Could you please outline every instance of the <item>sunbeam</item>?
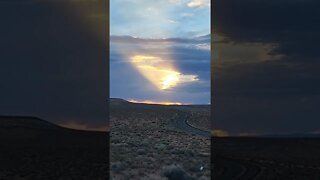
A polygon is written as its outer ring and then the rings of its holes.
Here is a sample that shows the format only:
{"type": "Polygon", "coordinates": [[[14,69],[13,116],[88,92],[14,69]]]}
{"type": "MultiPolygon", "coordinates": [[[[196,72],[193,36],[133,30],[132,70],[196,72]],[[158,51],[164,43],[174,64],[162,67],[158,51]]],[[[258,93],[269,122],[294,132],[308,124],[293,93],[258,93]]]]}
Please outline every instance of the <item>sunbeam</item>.
{"type": "Polygon", "coordinates": [[[197,76],[198,75],[185,75],[180,72],[173,67],[172,61],[161,59],[163,58],[153,56],[137,55],[132,57],[131,58],[131,62],[142,75],[160,90],[166,90],[171,89],[182,83],[187,83],[194,82],[199,80],[197,76]]]}

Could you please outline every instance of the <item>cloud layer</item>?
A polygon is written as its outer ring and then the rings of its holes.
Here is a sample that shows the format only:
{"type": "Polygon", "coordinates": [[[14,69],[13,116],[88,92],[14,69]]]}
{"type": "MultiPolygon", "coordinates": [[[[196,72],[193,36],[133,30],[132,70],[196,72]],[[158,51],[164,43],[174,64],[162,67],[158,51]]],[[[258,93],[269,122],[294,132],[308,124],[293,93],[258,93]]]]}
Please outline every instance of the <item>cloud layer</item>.
{"type": "Polygon", "coordinates": [[[190,1],[187,5],[189,6],[187,7],[197,8],[210,7],[210,0],[194,0],[190,1]]]}
{"type": "Polygon", "coordinates": [[[210,33],[210,9],[208,5],[209,1],[207,0],[164,0],[160,1],[140,0],[133,1],[129,0],[119,0],[117,1],[110,1],[110,30],[112,35],[124,36],[126,35],[143,38],[157,38],[180,37],[185,38],[198,36],[210,33]]]}
{"type": "Polygon", "coordinates": [[[299,132],[313,132],[314,128],[320,125],[318,120],[320,116],[316,109],[319,104],[320,85],[319,60],[320,56],[316,45],[320,39],[319,31],[320,27],[320,15],[318,9],[320,5],[319,1],[294,1],[276,0],[266,1],[260,0],[256,1],[248,0],[243,1],[229,0],[227,1],[215,1],[213,8],[213,23],[215,38],[213,47],[213,95],[215,104],[213,125],[217,128],[224,129],[232,133],[271,133],[284,132],[288,133],[299,132]]]}
{"type": "Polygon", "coordinates": [[[0,30],[1,37],[0,46],[0,108],[0,115],[27,115],[36,116],[55,123],[66,124],[70,121],[83,125],[82,127],[93,128],[106,127],[107,119],[108,77],[108,65],[106,52],[107,44],[107,24],[105,19],[91,18],[92,15],[101,14],[106,14],[106,1],[101,0],[84,2],[66,1],[58,3],[44,0],[45,1],[14,1],[6,2],[0,1],[0,19],[2,23],[0,30]]]}
{"type": "Polygon", "coordinates": [[[196,47],[199,44],[210,44],[210,35],[189,39],[176,38],[160,39],[149,39],[135,38],[128,36],[111,36],[110,62],[111,78],[111,97],[121,97],[125,99],[132,99],[141,101],[145,100],[156,101],[169,101],[185,103],[196,103],[207,104],[210,100],[210,50],[196,47]]]}
{"type": "Polygon", "coordinates": [[[164,60],[158,57],[152,56],[134,55],[136,56],[131,57],[131,62],[139,72],[153,84],[160,89],[163,90],[171,89],[180,84],[188,83],[198,81],[197,75],[185,75],[175,70],[173,64],[168,60],[164,60]]]}

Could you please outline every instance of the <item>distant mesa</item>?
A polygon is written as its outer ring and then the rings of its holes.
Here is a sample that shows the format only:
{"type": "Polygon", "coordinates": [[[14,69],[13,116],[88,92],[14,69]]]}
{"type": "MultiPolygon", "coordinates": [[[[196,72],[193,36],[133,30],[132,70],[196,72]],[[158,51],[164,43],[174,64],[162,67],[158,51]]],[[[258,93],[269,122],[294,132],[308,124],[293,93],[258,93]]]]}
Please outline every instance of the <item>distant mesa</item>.
{"type": "Polygon", "coordinates": [[[116,102],[125,103],[129,103],[129,102],[123,99],[119,98],[110,98],[110,102],[114,102],[112,103],[116,102]]]}
{"type": "Polygon", "coordinates": [[[110,98],[109,101],[110,101],[110,105],[116,105],[117,106],[122,105],[126,105],[131,103],[123,99],[119,98],[110,98]]]}

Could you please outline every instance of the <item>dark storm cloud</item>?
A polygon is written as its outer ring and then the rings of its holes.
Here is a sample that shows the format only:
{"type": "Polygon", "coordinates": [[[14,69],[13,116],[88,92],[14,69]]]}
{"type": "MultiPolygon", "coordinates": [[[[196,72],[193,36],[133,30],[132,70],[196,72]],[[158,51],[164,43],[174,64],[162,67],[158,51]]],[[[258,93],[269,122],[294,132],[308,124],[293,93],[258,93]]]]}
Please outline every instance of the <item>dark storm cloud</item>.
{"type": "Polygon", "coordinates": [[[176,64],[183,72],[187,73],[198,72],[201,76],[201,72],[206,74],[202,77],[209,81],[211,77],[207,75],[210,73],[209,60],[211,55],[210,48],[210,35],[205,35],[207,36],[203,36],[191,39],[174,38],[162,39],[150,39],[134,38],[130,36],[111,36],[110,60],[117,62],[125,61],[126,62],[130,61],[129,59],[124,57],[119,53],[119,49],[125,49],[126,53],[130,56],[135,55],[142,52],[146,52],[150,55],[157,56],[164,56],[172,58],[176,64]]]}
{"type": "MultiPolygon", "coordinates": [[[[205,35],[207,36],[203,36],[191,39],[174,38],[162,39],[150,39],[136,38],[129,36],[111,36],[110,39],[111,44],[110,51],[110,56],[121,56],[121,53],[119,53],[119,49],[126,49],[128,55],[134,55],[142,51],[151,54],[149,55],[159,56],[168,55],[174,59],[177,59],[178,64],[189,63],[195,63],[192,65],[199,65],[204,64],[208,65],[210,57],[210,35],[205,35]]],[[[127,59],[114,57],[109,60],[113,61],[130,61],[127,59]]],[[[205,71],[209,71],[206,68],[205,71]]]]}
{"type": "Polygon", "coordinates": [[[242,1],[232,0],[227,0],[225,1],[216,1],[214,4],[214,11],[213,25],[215,33],[226,36],[236,42],[264,42],[281,43],[278,49],[275,50],[275,53],[294,55],[311,56],[309,57],[319,56],[316,44],[320,40],[320,36],[318,33],[320,29],[320,11],[319,13],[320,2],[315,0],[305,1],[298,1],[276,0],[267,1],[263,0],[246,0],[242,1]]]}
{"type": "Polygon", "coordinates": [[[66,1],[57,3],[53,1],[0,1],[0,18],[1,24],[0,33],[1,37],[0,48],[0,115],[33,115],[57,123],[63,123],[70,121],[86,124],[87,127],[97,127],[106,125],[107,117],[108,80],[107,59],[107,22],[99,19],[89,18],[92,14],[101,14],[106,13],[107,4],[103,1],[66,1]]]}
{"type": "Polygon", "coordinates": [[[318,112],[320,88],[319,82],[320,78],[320,54],[318,50],[320,23],[320,1],[291,1],[281,0],[277,1],[251,0],[240,1],[234,0],[225,1],[214,1],[213,6],[213,29],[216,36],[224,36],[227,42],[217,42],[212,54],[214,54],[224,48],[225,54],[212,55],[219,58],[213,59],[213,98],[215,106],[214,113],[214,126],[235,133],[247,132],[260,133],[277,133],[310,132],[320,125],[318,112]],[[249,48],[251,43],[257,49],[249,48]]]}

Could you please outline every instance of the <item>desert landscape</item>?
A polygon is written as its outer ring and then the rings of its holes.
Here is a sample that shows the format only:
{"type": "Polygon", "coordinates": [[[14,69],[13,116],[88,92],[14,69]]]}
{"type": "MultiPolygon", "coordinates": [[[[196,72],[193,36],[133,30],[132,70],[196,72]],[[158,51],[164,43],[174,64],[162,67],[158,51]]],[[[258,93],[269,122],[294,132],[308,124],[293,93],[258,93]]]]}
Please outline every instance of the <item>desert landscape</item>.
{"type": "Polygon", "coordinates": [[[212,153],[213,170],[212,175],[213,179],[223,180],[236,179],[279,180],[287,179],[304,180],[315,180],[320,179],[320,138],[300,138],[294,137],[290,138],[286,137],[283,138],[261,137],[214,137],[211,142],[213,144],[212,153]]]}
{"type": "Polygon", "coordinates": [[[195,179],[210,179],[211,170],[210,167],[210,135],[209,131],[205,131],[208,127],[210,119],[210,106],[173,106],[132,103],[119,99],[111,99],[110,105],[111,123],[110,149],[111,171],[111,179],[119,180],[132,179],[144,179],[148,180],[157,179],[164,179],[175,180],[184,179],[188,180],[195,179]]]}
{"type": "Polygon", "coordinates": [[[109,167],[109,133],[76,130],[64,128],[35,117],[11,116],[0,116],[0,139],[1,143],[0,154],[0,179],[8,180],[67,179],[150,179],[176,180],[208,179],[226,180],[233,179],[259,179],[263,180],[278,179],[315,180],[320,178],[320,139],[316,137],[211,137],[206,130],[210,113],[208,106],[171,106],[140,104],[131,103],[121,100],[111,100],[111,133],[110,146],[111,150],[109,167]],[[197,122],[196,117],[201,117],[197,122]],[[210,142],[212,147],[210,152],[210,142]]]}
{"type": "Polygon", "coordinates": [[[109,175],[109,153],[108,134],[105,132],[96,132],[76,130],[64,128],[35,117],[9,116],[0,116],[0,123],[0,180],[38,180],[51,179],[60,180],[79,179],[88,180],[86,179],[103,180],[108,179],[109,175]]]}

